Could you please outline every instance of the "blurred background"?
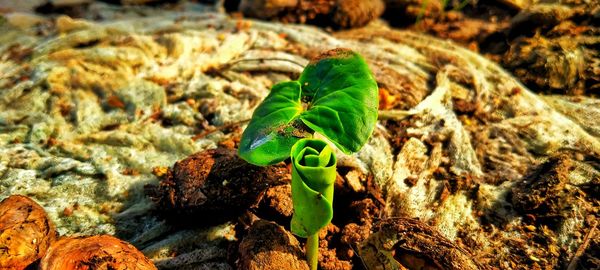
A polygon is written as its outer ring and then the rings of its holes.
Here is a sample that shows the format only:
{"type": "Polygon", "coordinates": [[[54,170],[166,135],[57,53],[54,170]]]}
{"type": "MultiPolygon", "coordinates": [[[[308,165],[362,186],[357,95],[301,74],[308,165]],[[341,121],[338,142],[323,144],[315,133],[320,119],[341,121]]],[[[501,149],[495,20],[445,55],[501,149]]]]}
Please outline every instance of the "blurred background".
{"type": "Polygon", "coordinates": [[[102,15],[95,6],[127,5],[134,13],[136,6],[152,7],[158,10],[209,10],[227,12],[235,16],[293,23],[307,23],[332,31],[364,26],[376,20],[396,28],[409,29],[428,33],[441,38],[450,39],[499,63],[510,71],[534,91],[575,95],[596,95],[600,90],[599,28],[600,22],[600,1],[590,0],[560,0],[550,1],[528,0],[371,0],[367,1],[353,0],[208,0],[188,1],[164,0],[109,0],[100,2],[89,0],[30,0],[22,1],[0,0],[0,13],[9,14],[8,18],[26,24],[35,22],[35,16],[54,16],[63,13],[73,18],[83,18],[91,20],[103,20],[102,15]]]}

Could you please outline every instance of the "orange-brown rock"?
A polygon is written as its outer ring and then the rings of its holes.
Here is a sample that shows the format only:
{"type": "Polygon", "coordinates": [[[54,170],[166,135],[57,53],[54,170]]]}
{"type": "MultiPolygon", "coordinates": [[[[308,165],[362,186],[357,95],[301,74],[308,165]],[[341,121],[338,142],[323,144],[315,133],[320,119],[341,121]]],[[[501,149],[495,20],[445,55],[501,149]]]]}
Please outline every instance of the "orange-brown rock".
{"type": "Polygon", "coordinates": [[[385,3],[381,0],[371,0],[367,1],[361,0],[241,0],[239,6],[239,11],[248,17],[270,20],[275,19],[289,23],[307,23],[316,24],[322,26],[332,26],[340,28],[350,28],[361,27],[378,18],[383,12],[385,8],[385,3]]]}
{"type": "Polygon", "coordinates": [[[0,269],[20,270],[25,268],[42,257],[50,245],[56,238],[56,232],[54,226],[41,206],[29,198],[21,195],[13,195],[0,202],[0,269]]]}
{"type": "Polygon", "coordinates": [[[68,237],[62,238],[52,244],[49,249],[45,257],[41,260],[39,270],[134,270],[157,270],[154,264],[132,245],[109,235],[96,235],[98,236],[76,237],[68,237]]]}
{"type": "Polygon", "coordinates": [[[281,226],[273,222],[264,220],[258,220],[252,224],[247,234],[241,242],[239,247],[240,257],[238,264],[238,269],[257,270],[268,270],[291,269],[308,270],[308,266],[304,258],[304,254],[301,249],[298,240],[281,226]]]}

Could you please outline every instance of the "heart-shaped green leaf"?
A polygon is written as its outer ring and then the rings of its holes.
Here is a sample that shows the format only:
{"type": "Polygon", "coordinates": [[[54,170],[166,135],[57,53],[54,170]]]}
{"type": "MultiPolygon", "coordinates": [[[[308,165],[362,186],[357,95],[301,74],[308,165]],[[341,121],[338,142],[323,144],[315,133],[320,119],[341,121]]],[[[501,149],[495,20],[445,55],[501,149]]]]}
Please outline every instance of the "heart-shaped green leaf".
{"type": "Polygon", "coordinates": [[[273,86],[271,92],[255,111],[251,121],[242,136],[239,149],[240,156],[249,162],[258,165],[268,165],[276,163],[289,157],[289,150],[293,144],[301,138],[311,136],[304,132],[307,127],[322,134],[335,144],[339,149],[348,154],[360,150],[372,133],[377,119],[378,99],[378,91],[377,84],[363,58],[358,54],[346,49],[334,49],[324,53],[308,65],[300,76],[299,81],[285,82],[273,86]],[[304,111],[302,101],[307,103],[304,111]]]}
{"type": "Polygon", "coordinates": [[[300,100],[301,96],[301,88],[297,81],[281,82],[273,86],[270,93],[261,104],[257,107],[249,124],[242,135],[238,152],[242,158],[251,163],[258,165],[267,165],[277,163],[289,157],[289,152],[294,143],[302,137],[292,122],[303,110],[300,100]]]}
{"type": "Polygon", "coordinates": [[[299,117],[308,127],[322,134],[334,143],[339,149],[348,154],[359,151],[372,133],[377,120],[378,104],[378,88],[376,82],[363,58],[355,52],[345,49],[337,49],[326,52],[316,60],[312,61],[305,69],[299,79],[302,89],[302,95],[307,97],[310,101],[308,109],[302,113],[299,117]]]}

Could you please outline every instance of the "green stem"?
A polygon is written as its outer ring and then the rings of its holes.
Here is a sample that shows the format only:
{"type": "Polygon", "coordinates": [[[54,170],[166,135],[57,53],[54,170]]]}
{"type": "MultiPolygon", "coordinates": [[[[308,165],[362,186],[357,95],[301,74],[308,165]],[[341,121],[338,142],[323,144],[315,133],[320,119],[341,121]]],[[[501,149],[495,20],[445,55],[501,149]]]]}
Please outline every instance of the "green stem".
{"type": "Polygon", "coordinates": [[[309,236],[308,236],[305,249],[306,254],[308,263],[311,270],[317,270],[318,262],[318,251],[319,243],[318,232],[314,234],[309,236]]]}

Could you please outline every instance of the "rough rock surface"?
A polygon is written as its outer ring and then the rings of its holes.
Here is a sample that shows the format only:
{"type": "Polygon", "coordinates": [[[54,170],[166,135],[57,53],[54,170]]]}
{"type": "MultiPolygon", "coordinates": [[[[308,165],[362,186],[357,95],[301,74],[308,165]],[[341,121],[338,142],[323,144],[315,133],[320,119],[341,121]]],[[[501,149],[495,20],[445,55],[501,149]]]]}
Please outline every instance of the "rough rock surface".
{"type": "MultiPolygon", "coordinates": [[[[43,206],[61,234],[115,234],[132,242],[162,268],[229,269],[234,267],[225,254],[229,243],[236,240],[236,229],[230,222],[208,228],[175,229],[152,212],[155,206],[144,193],[144,185],[157,183],[165,168],[194,153],[224,145],[233,145],[253,110],[275,82],[297,78],[307,61],[322,50],[345,46],[363,54],[381,87],[383,104],[377,130],[362,151],[350,157],[337,152],[340,164],[372,174],[373,182],[381,187],[386,205],[381,218],[401,216],[417,218],[457,246],[469,252],[479,263],[502,269],[519,268],[563,268],[576,258],[579,264],[592,269],[597,260],[597,240],[585,240],[597,223],[600,142],[595,123],[597,98],[574,99],[534,94],[506,71],[484,57],[451,42],[410,31],[396,31],[376,23],[365,28],[329,34],[313,27],[236,19],[218,13],[172,12],[149,8],[117,8],[93,2],[87,19],[46,19],[24,27],[8,20],[0,20],[0,197],[27,193],[43,206]],[[536,221],[539,213],[513,206],[511,192],[526,175],[547,158],[566,152],[574,158],[568,177],[569,185],[584,203],[554,227],[536,221]]],[[[355,264],[378,268],[379,262],[367,260],[355,264]]],[[[326,256],[346,256],[336,251],[326,251],[326,256]]]]}
{"type": "Polygon", "coordinates": [[[385,8],[384,0],[371,0],[367,1],[357,0],[262,0],[258,1],[248,0],[241,0],[239,6],[239,11],[243,13],[246,17],[273,20],[277,20],[289,23],[308,23],[339,28],[348,28],[361,27],[378,18],[383,12],[385,8]]]}
{"type": "Polygon", "coordinates": [[[276,223],[263,220],[258,220],[252,224],[247,234],[242,241],[239,246],[240,257],[238,267],[240,269],[256,270],[263,269],[267,270],[290,269],[309,270],[308,266],[304,258],[304,253],[299,244],[298,240],[288,231],[276,223]]]}
{"type": "Polygon", "coordinates": [[[366,260],[379,261],[381,265],[372,269],[430,269],[465,270],[486,269],[481,265],[465,250],[459,247],[446,238],[433,228],[417,220],[402,218],[391,218],[380,223],[369,237],[362,245],[360,251],[361,256],[366,260]]]}
{"type": "Polygon", "coordinates": [[[24,196],[17,195],[13,195],[0,202],[0,269],[22,270],[45,255],[48,248],[55,241],[57,236],[54,225],[49,219],[44,210],[39,204],[24,196]]]}
{"type": "Polygon", "coordinates": [[[39,270],[73,270],[88,269],[109,270],[113,269],[118,270],[155,270],[157,269],[152,262],[133,246],[112,236],[104,235],[96,235],[98,236],[80,237],[69,237],[61,238],[50,246],[47,254],[41,259],[39,270]]]}
{"type": "Polygon", "coordinates": [[[598,32],[600,32],[600,1],[568,0],[550,0],[546,1],[530,0],[464,1],[420,0],[387,0],[384,18],[393,25],[422,31],[444,39],[449,39],[464,45],[474,51],[479,51],[501,64],[533,91],[545,93],[558,93],[572,95],[597,95],[600,84],[600,57],[598,32]]]}

